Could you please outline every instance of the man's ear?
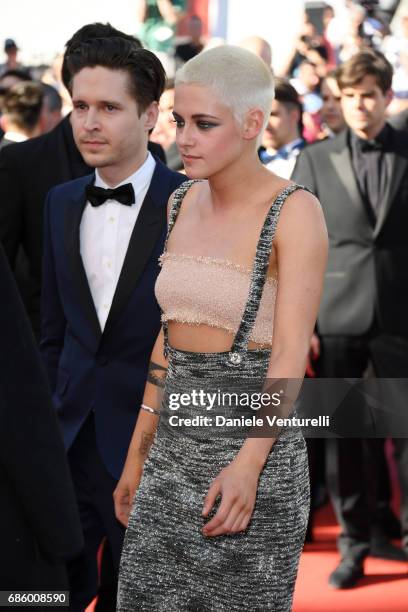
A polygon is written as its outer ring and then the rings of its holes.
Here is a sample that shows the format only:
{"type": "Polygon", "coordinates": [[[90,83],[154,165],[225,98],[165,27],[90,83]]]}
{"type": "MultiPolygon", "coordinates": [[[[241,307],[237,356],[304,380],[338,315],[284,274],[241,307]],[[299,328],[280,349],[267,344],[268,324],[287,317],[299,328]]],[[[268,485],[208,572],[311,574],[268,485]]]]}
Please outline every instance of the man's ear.
{"type": "Polygon", "coordinates": [[[388,106],[391,102],[393,100],[394,94],[393,90],[390,87],[390,89],[386,91],[385,95],[386,99],[386,105],[388,108],[388,106]]]}
{"type": "Polygon", "coordinates": [[[260,108],[255,108],[249,110],[246,114],[244,122],[243,131],[243,135],[244,139],[250,140],[257,137],[260,133],[262,129],[264,121],[264,113],[260,108]]]}
{"type": "Polygon", "coordinates": [[[146,108],[144,112],[145,118],[145,127],[148,131],[152,130],[155,126],[159,115],[159,109],[158,104],[155,100],[146,108]]]}

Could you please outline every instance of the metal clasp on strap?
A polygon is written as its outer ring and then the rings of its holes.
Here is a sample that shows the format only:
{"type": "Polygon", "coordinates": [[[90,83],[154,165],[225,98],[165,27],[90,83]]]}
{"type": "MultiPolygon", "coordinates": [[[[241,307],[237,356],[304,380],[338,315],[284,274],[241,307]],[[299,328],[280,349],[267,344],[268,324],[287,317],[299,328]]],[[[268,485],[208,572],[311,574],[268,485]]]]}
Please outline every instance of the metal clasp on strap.
{"type": "Polygon", "coordinates": [[[229,358],[230,363],[231,363],[234,365],[240,365],[242,361],[242,355],[239,353],[235,351],[230,353],[229,358]]]}

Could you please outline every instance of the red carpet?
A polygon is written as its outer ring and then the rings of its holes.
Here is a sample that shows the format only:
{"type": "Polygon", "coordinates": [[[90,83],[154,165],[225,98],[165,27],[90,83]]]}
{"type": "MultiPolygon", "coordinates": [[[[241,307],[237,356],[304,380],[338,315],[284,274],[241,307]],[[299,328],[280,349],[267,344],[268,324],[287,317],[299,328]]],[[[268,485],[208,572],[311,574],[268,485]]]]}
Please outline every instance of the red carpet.
{"type": "MultiPolygon", "coordinates": [[[[336,548],[335,541],[339,531],[330,504],[317,512],[314,533],[315,542],[306,545],[301,559],[292,612],[408,612],[408,563],[381,560],[369,557],[365,564],[365,576],[356,587],[346,590],[336,590],[329,587],[327,580],[330,573],[337,565],[339,558],[336,548]]],[[[398,514],[400,497],[397,482],[396,467],[393,459],[391,441],[387,441],[386,447],[391,473],[391,480],[393,487],[393,509],[398,514]]]]}
{"type": "Polygon", "coordinates": [[[306,545],[301,559],[293,606],[293,612],[408,612],[408,563],[381,560],[369,557],[366,561],[365,568],[365,576],[357,586],[351,589],[339,591],[331,588],[327,583],[328,575],[336,566],[339,559],[335,544],[335,539],[339,531],[330,507],[328,506],[318,511],[316,518],[316,527],[314,531],[315,542],[306,545]]]}

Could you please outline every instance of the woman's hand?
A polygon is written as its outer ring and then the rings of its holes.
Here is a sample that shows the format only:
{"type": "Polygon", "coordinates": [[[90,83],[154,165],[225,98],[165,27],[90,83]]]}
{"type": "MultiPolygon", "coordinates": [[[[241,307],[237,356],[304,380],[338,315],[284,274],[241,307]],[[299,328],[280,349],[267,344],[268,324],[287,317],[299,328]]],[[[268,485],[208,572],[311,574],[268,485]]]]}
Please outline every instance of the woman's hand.
{"type": "Polygon", "coordinates": [[[202,529],[203,535],[210,537],[226,534],[236,533],[246,529],[252,516],[255,503],[259,476],[260,472],[258,468],[235,459],[225,468],[219,474],[212,483],[205,499],[202,515],[204,517],[208,515],[216,500],[217,496],[221,495],[221,503],[215,515],[202,529]]]}
{"type": "Polygon", "coordinates": [[[132,469],[128,468],[125,468],[119,481],[113,493],[115,513],[117,519],[127,528],[130,514],[132,507],[134,498],[142,476],[142,470],[134,467],[132,469]]]}

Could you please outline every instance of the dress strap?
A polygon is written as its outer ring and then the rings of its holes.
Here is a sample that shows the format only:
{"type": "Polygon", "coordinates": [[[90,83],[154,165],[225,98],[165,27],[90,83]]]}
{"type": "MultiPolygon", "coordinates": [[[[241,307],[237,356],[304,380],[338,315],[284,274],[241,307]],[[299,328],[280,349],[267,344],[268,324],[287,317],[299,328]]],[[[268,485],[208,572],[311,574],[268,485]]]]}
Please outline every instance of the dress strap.
{"type": "Polygon", "coordinates": [[[259,238],[251,276],[249,291],[247,300],[241,322],[233,342],[230,355],[231,364],[238,365],[242,362],[242,357],[241,353],[246,351],[249,340],[256,318],[258,312],[264,286],[267,277],[267,273],[272,246],[273,241],[281,209],[287,198],[294,192],[300,189],[309,191],[306,187],[296,184],[292,184],[282,190],[275,199],[266,216],[259,238]]]}
{"type": "Polygon", "coordinates": [[[167,244],[169,237],[177,218],[179,212],[181,207],[182,202],[187,192],[194,183],[199,182],[198,180],[188,180],[183,183],[175,190],[172,201],[169,215],[166,238],[164,245],[164,253],[167,249],[167,244]]]}
{"type": "MultiPolygon", "coordinates": [[[[172,201],[169,216],[166,236],[164,246],[164,254],[167,250],[167,245],[169,237],[177,218],[183,200],[187,192],[194,183],[199,182],[198,180],[188,180],[183,183],[175,190],[172,201]]],[[[163,321],[162,324],[164,336],[164,355],[167,359],[168,351],[168,325],[167,321],[163,321]]]]}

